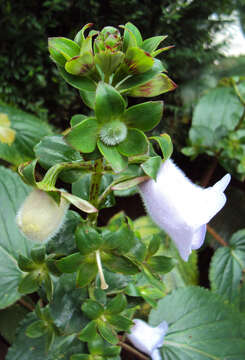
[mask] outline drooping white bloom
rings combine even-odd
[[[67,210],[69,206],[69,202],[62,198],[59,205],[45,192],[38,189],[34,189],[28,196],[25,200],[20,209],[17,215],[17,223],[20,229],[25,236],[31,240],[39,242],[46,241],[53,237],[60,229],[64,221]]]
[[[135,324],[132,328],[130,334],[126,334],[128,338],[135,347],[139,350],[150,356],[154,360],[162,360],[159,352],[159,348],[163,345],[164,341],[164,337],[166,334],[168,329],[168,325],[166,321],[164,321],[156,327],[152,327],[145,322],[139,319],[133,319]]]
[[[161,166],[156,181],[151,179],[139,185],[141,195],[143,199],[148,212],[156,224],[166,231],[175,243],[182,258],[187,261],[192,250],[200,248],[203,244],[206,232],[206,225],[216,213],[220,211],[226,202],[226,197],[224,192],[230,181],[231,177],[228,173],[212,187],[203,188],[191,182],[179,168],[169,159],[164,162]]]

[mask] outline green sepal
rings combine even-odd
[[[114,52],[106,51],[101,51],[95,55],[94,61],[96,65],[98,65],[104,74],[108,76],[112,74],[116,69],[123,61],[125,56],[121,51]]]
[[[173,269],[176,264],[176,262],[173,258],[164,256],[154,256],[149,259],[148,259],[147,263],[153,271],[154,272],[158,274],[164,274],[169,272]]]
[[[27,163],[21,164],[18,169],[18,171],[22,179],[27,185],[36,186],[35,172],[35,168],[37,163],[37,159]]]
[[[107,315],[106,318],[110,324],[118,330],[121,331],[129,331],[131,326],[134,325],[133,321],[121,315]]]
[[[94,262],[85,262],[80,265],[80,266],[77,273],[76,284],[77,287],[84,287],[91,283],[95,278],[98,272],[97,264]]]
[[[99,149],[101,153],[105,158],[111,166],[113,170],[117,173],[118,172],[120,172],[126,168],[128,164],[127,158],[119,153],[119,152],[116,146],[109,146],[105,145],[102,141],[99,140],[97,143]]]
[[[104,312],[104,307],[99,303],[93,300],[89,299],[83,303],[81,308],[82,310],[89,319],[94,320],[99,318]]]
[[[97,134],[98,124],[95,118],[88,118],[71,128],[70,132],[65,136],[65,138],[69,144],[77,150],[82,152],[85,153],[90,153],[94,151],[96,147]]]
[[[105,291],[100,288],[94,288],[93,291],[93,295],[95,300],[104,306],[105,304],[106,306],[107,300],[107,295]]]
[[[52,301],[54,288],[53,282],[49,274],[46,274],[45,279],[44,277],[44,282],[46,294],[48,301],[50,302]]]
[[[102,243],[102,237],[95,229],[91,227],[86,224],[82,225],[79,225],[77,228],[75,233],[76,243],[79,250],[82,255],[86,255],[91,253],[99,249]]]
[[[153,79],[143,84],[144,85],[137,86],[131,89],[128,93],[129,96],[136,97],[154,97],[167,92],[175,90],[177,86],[166,74],[162,73],[157,75],[153,78]]]
[[[57,64],[62,66],[63,62],[61,56],[66,60],[70,60],[72,58],[80,54],[80,48],[77,43],[67,38],[61,37],[53,37],[48,39],[48,44],[51,57]]]
[[[38,274],[38,272],[34,271],[33,271],[29,273],[20,281],[18,288],[18,291],[22,294],[27,294],[32,293],[38,290],[40,285],[40,280]]]
[[[60,276],[62,273],[58,268],[56,264],[57,264],[57,260],[59,257],[59,256],[55,254],[51,254],[47,256],[45,260],[45,263],[47,267],[49,272],[54,275],[56,276]]]
[[[78,335],[79,340],[83,341],[84,342],[88,342],[93,341],[97,334],[97,325],[96,321],[90,321],[82,330]]]
[[[65,70],[70,74],[74,75],[85,76],[89,73],[94,65],[94,61],[93,56],[90,52],[86,52],[81,55],[73,57],[73,58],[66,62],[65,66]]]
[[[99,123],[103,123],[112,121],[114,119],[118,119],[122,115],[124,111],[126,106],[125,102],[123,98],[117,90],[112,86],[108,84],[101,81],[97,86],[95,102],[95,111],[96,117]]]
[[[153,235],[151,240],[148,246],[147,253],[147,258],[152,257],[159,249],[161,244],[161,240],[159,236],[157,236]]]
[[[39,320],[34,322],[28,326],[25,332],[27,337],[34,338],[38,338],[46,334],[48,330],[47,326],[44,322],[43,320]]]
[[[92,80],[84,76],[83,77],[79,76],[72,75],[66,72],[64,68],[59,67],[59,71],[64,80],[69,84],[79,90],[83,90],[92,92],[96,90],[96,83]]]
[[[32,260],[26,257],[21,254],[20,254],[18,258],[18,266],[21,270],[25,272],[29,272],[35,269],[36,267],[36,266]]]
[[[102,337],[108,342],[114,345],[116,345],[118,342],[118,338],[116,333],[112,326],[107,322],[105,322],[102,320],[98,319],[97,322],[99,332]]]
[[[166,134],[162,134],[159,136],[155,136],[150,138],[151,141],[151,139],[157,141],[157,142],[160,147],[164,160],[166,160],[171,157],[173,150],[173,145],[171,139],[171,138],[168,134],[164,133]]]
[[[128,157],[133,156],[139,155],[147,153],[148,149],[148,141],[144,133],[141,131],[137,129],[129,128],[128,131],[126,139],[119,144],[117,146],[118,151],[123,155]]]
[[[125,112],[123,116],[124,121],[129,127],[133,127],[143,131],[149,131],[158,125],[162,118],[163,112],[163,101],[151,101],[129,107]]]
[[[40,264],[42,264],[44,262],[46,253],[46,247],[43,245],[35,245],[31,250],[31,254],[30,252],[31,257],[35,263]]]
[[[109,301],[106,307],[106,313],[113,314],[118,314],[120,313],[126,308],[127,304],[127,300],[125,295],[123,294],[118,294],[118,295],[113,298],[113,299]]]
[[[162,162],[162,160],[160,156],[155,156],[153,157],[152,157],[145,162],[141,164],[141,166],[145,173],[156,181],[157,175]]]
[[[127,275],[134,275],[138,273],[140,271],[136,265],[128,259],[124,257],[120,256],[121,257],[117,256],[111,254],[106,256],[108,257],[103,261],[103,265],[109,269],[107,270],[113,271],[111,272],[119,273]]]
[[[67,256],[59,260],[57,260],[56,265],[59,270],[64,273],[72,273],[77,271],[79,266],[83,261],[84,257],[78,252]]]
[[[165,40],[168,37],[166,36],[155,36],[144,40],[142,46],[143,49],[151,54],[153,52],[157,49],[161,42]]]
[[[144,73],[131,76],[131,77],[124,81],[121,81],[120,85],[118,86],[118,90],[122,93],[124,93],[128,91],[132,88],[138,87],[139,86],[148,82],[158,74],[164,71],[164,67],[161,61],[157,59],[154,59],[154,63],[151,69],[148,71]],[[117,81],[117,77],[115,77],[115,84]],[[113,85],[114,83],[114,78],[113,80]]]

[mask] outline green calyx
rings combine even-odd
[[[101,127],[100,131],[99,136],[102,142],[107,145],[112,146],[116,145],[120,143],[126,139],[127,135],[127,126],[122,122],[118,120],[116,120],[105,124]]]

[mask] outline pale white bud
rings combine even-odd
[[[22,233],[28,238],[34,241],[41,242],[46,241],[53,237],[60,229],[64,222],[65,218],[66,212],[69,206],[69,202],[61,197],[60,203],[59,205],[45,192],[38,189],[34,189],[28,196],[25,200],[20,209],[17,215],[17,223]]]

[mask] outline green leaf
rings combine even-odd
[[[95,100],[96,92],[94,91],[90,91],[80,90],[80,92],[79,92],[83,102],[89,107],[89,108],[94,110],[95,106]]]
[[[27,272],[34,270],[36,267],[36,266],[32,260],[31,259],[24,256],[20,254],[18,260],[18,266],[20,269],[21,270]]]
[[[124,65],[127,70],[128,74],[137,74],[144,73],[150,70],[152,67],[154,63],[154,59],[150,56],[150,54],[139,48],[135,47],[131,47],[127,50],[125,58],[125,65]]]
[[[167,36],[155,36],[144,40],[142,46],[143,49],[148,52],[151,53],[156,50],[162,41],[165,40]]]
[[[159,325],[163,321],[167,321],[169,327],[166,335],[164,338],[164,343],[160,351],[162,360],[174,360],[178,359],[185,360],[203,360],[210,359],[214,360],[241,359],[245,352],[245,340],[242,334],[240,314],[227,304],[226,306],[221,299],[207,290],[196,287],[188,287],[175,291],[158,302],[157,308],[151,311],[149,319],[150,325],[155,326]]]
[[[157,59],[154,59],[154,63],[151,69],[148,71],[142,74],[138,74],[131,77],[124,81],[122,81],[118,87],[119,92],[126,92],[130,89],[135,87],[146,83],[150,80],[156,75],[162,72],[164,69],[163,65],[161,61]]]
[[[19,327],[17,335],[13,345],[9,349],[6,360],[28,360],[32,359],[39,360],[52,360],[61,358],[64,360],[70,360],[70,356],[75,353],[83,353],[85,349],[83,343],[77,339],[75,335],[65,336],[60,336],[56,337],[53,345],[47,354],[45,348],[45,337],[35,338],[37,339],[29,338],[25,335],[26,328],[34,321],[37,320],[33,313],[29,313]]]
[[[148,148],[148,142],[146,137],[143,132],[137,129],[131,129],[129,127],[127,136],[125,140],[119,144],[118,143],[117,148],[122,155],[127,156],[133,156],[143,154],[147,152]]]
[[[24,307],[18,303],[17,303],[12,306],[0,311],[0,333],[3,338],[10,344],[14,342],[16,335],[16,331],[20,321],[26,316],[29,311],[29,310]],[[28,301],[30,299],[24,299],[27,300],[32,306],[32,303]]]
[[[176,86],[176,85],[166,74],[162,73],[157,75],[149,81],[143,84],[133,88],[128,92],[128,95],[134,97],[152,97],[157,96],[164,93],[175,90]]]
[[[104,307],[99,303],[93,300],[89,299],[82,304],[82,310],[89,319],[94,320],[100,317],[104,312]]]
[[[32,272],[24,276],[22,280],[21,280],[19,284],[18,291],[22,294],[27,294],[32,293],[38,290],[40,283],[39,276],[37,271],[32,271]]]
[[[151,268],[152,270],[158,274],[164,274],[170,272],[173,268],[175,266],[176,262],[173,258],[165,256],[152,256],[147,262],[147,263]]]
[[[101,123],[110,122],[111,120],[118,119],[123,113],[125,109],[125,102],[123,98],[120,94],[115,88],[108,84],[101,81],[97,86],[95,102],[95,112],[97,120]]]
[[[75,354],[71,356],[70,359],[71,360],[90,360],[90,355],[88,354]]]
[[[79,56],[79,55],[72,58],[67,61],[65,65],[65,69],[69,74],[82,76],[86,76],[91,70],[94,64],[94,62],[93,55],[89,52],[85,52]]]
[[[93,340],[96,336],[97,332],[97,325],[96,321],[90,321],[82,330],[78,335],[78,337],[81,341],[85,342],[89,342]]]
[[[210,270],[210,277],[211,287],[212,291],[216,292],[221,295],[227,300],[232,303],[238,303],[241,290],[241,286],[245,270],[245,230],[238,230],[232,237],[230,241],[229,246],[220,248],[216,251],[212,259]]]
[[[39,320],[32,323],[32,324],[27,327],[26,331],[26,335],[31,338],[38,338],[44,335],[47,331],[48,330],[46,325],[45,324],[42,320]]]
[[[24,184],[21,180],[19,176],[8,169],[0,167],[0,201],[1,205],[0,214],[0,268],[1,275],[0,280],[0,309],[7,307],[14,303],[22,296],[18,291],[18,285],[21,278],[22,274],[18,267],[17,262],[20,253],[21,254],[26,257],[33,244],[21,234],[16,223],[16,215],[19,208],[30,191],[32,189]]]
[[[106,307],[106,313],[114,314],[118,314],[120,313],[126,308],[127,304],[127,300],[125,295],[123,294],[118,294],[118,295],[113,298],[113,299],[109,301]]]
[[[102,233],[103,239],[103,248],[112,250],[114,249],[120,254],[124,254],[130,251],[131,249],[135,244],[135,239],[133,230],[132,230],[128,224],[124,223],[123,223],[117,231],[108,231],[103,234]]]
[[[74,115],[73,115],[70,121],[71,128],[72,127],[73,127],[88,118],[88,116],[81,114],[76,114]]]
[[[141,104],[135,105],[127,109],[124,115],[124,120],[129,127],[134,127],[141,130],[146,131],[152,130],[159,123],[162,118],[163,110],[163,102],[161,101],[149,101],[151,102],[146,102]]]
[[[52,133],[50,126],[35,116],[0,102],[0,113],[3,113],[7,115],[11,123],[11,128],[16,131],[15,139],[11,146],[0,142],[0,158],[11,163],[15,165],[19,165],[24,162],[29,161],[35,158],[35,155],[33,151],[33,148],[43,137]]]
[[[59,71],[64,80],[70,85],[74,87],[79,90],[83,90],[85,91],[92,92],[96,90],[96,83],[92,80],[84,76],[83,77],[79,76],[72,75],[67,73],[64,69],[59,67]]]
[[[98,329],[100,334],[105,340],[114,345],[116,345],[118,342],[118,338],[116,333],[113,328],[108,322],[104,322],[103,320],[99,320],[97,321]]]
[[[115,146],[109,146],[105,145],[102,141],[99,140],[97,143],[99,149],[101,153],[109,163],[114,171],[116,172],[120,172],[126,168],[128,163],[127,160],[127,158],[119,153],[119,152]]]
[[[48,241],[46,245],[47,253],[48,254],[56,253],[57,254],[66,254],[68,255],[77,251],[76,245],[75,242],[75,232],[77,225],[81,222],[79,214],[73,211],[68,211],[66,215],[66,220],[58,234],[55,235],[52,239]]]
[[[160,147],[164,160],[166,160],[171,157],[173,150],[173,145],[171,139],[169,135],[165,133],[166,134],[161,134],[160,136],[156,136],[149,138],[156,141]]]
[[[194,110],[193,118],[192,123],[193,126],[203,126],[208,128],[210,132],[214,133],[218,127],[222,126],[229,130],[233,130],[238,123],[241,117],[243,111],[243,107],[241,103],[236,95],[232,89],[228,87],[219,87],[209,91],[207,94],[201,97]]]
[[[59,61],[60,57],[58,59],[55,55],[54,51],[60,54],[67,60],[71,59],[75,56],[79,55],[80,51],[80,48],[77,43],[69,39],[62,37],[51,37],[53,38],[49,38],[49,50],[54,61],[58,63],[59,65],[60,59]]]
[[[108,268],[110,271],[127,275],[133,275],[138,273],[140,271],[139,270],[131,261],[124,257],[120,256],[121,257],[118,256],[110,255],[109,258],[104,261],[103,262],[104,266]]]
[[[88,118],[75,126],[71,128],[70,132],[65,136],[66,139],[69,144],[77,150],[85,153],[89,153],[94,151],[96,146],[97,134],[98,124],[95,118]]]
[[[149,176],[155,180],[156,180],[158,172],[162,162],[162,160],[160,156],[154,156],[156,157],[152,157],[145,162],[141,164],[141,166],[145,173]]]
[[[80,153],[67,144],[63,137],[59,135],[54,136],[47,136],[42,139],[34,148],[35,154],[41,166],[47,169],[57,164],[64,162],[71,162],[79,160],[82,160]]]
[[[75,235],[76,239],[76,243],[79,250],[82,255],[86,255],[91,253],[100,248],[100,247],[102,243],[102,238],[100,234],[93,228],[89,226],[86,224],[77,227]]]
[[[122,191],[130,189],[138,185],[148,179],[146,178],[148,177],[143,176],[142,177],[138,177],[130,180],[124,181],[121,182],[113,186],[112,185],[112,190],[117,191]]]
[[[28,185],[32,186],[36,186],[35,170],[37,162],[37,160],[33,160],[33,161],[29,163],[25,163],[19,166],[18,171],[23,181]]]
[[[76,274],[64,274],[59,277],[59,281],[55,284],[53,298],[52,302],[49,305],[50,310],[50,314],[52,318],[55,325],[58,328],[67,335],[72,334],[81,330],[81,328],[87,324],[87,320],[82,313],[81,308],[81,304],[87,297],[87,289],[76,288],[76,284],[75,282],[76,278]]]
[[[142,41],[143,42],[141,34],[139,30],[135,25],[130,22],[127,22],[125,25],[126,30],[129,30],[134,36],[136,40],[138,48],[139,47],[143,46],[142,45]],[[125,38],[125,34],[127,36],[125,33],[124,36]]]
[[[65,257],[60,260],[58,260],[56,264],[58,268],[61,272],[68,273],[72,273],[76,271],[83,260],[83,256],[78,252],[73,254],[72,254]]]
[[[98,272],[97,264],[95,262],[89,263],[90,262],[85,262],[81,264],[77,273],[76,283],[77,287],[84,287],[88,285],[96,276]]]
[[[153,235],[148,247],[147,252],[147,257],[150,257],[154,255],[159,249],[161,244],[161,240],[159,236],[155,236]]]
[[[123,316],[119,315],[107,315],[106,318],[110,324],[114,326],[117,330],[122,331],[129,331],[130,327],[135,324],[131,321],[131,320]]]

